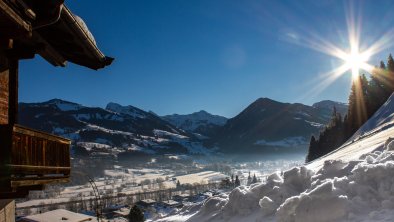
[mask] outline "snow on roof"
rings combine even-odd
[[[156,201],[151,199],[146,199],[144,200],[140,200],[140,202],[142,202],[146,204],[151,204],[156,203]]]
[[[176,197],[190,197],[190,194],[184,193],[183,194],[173,195]]]
[[[97,221],[96,218],[86,215],[77,213],[62,209],[58,209],[56,210],[50,211],[40,214],[33,215],[27,216],[23,218],[25,221],[38,222],[57,222],[55,221],[63,222],[67,221],[68,222],[74,222],[93,221]]]
[[[128,216],[130,212],[130,209],[128,208],[122,208],[118,210],[113,212],[115,214],[123,216]]]
[[[166,200],[168,201],[163,201],[162,203],[169,206],[179,205],[180,203],[176,201],[172,200]]]

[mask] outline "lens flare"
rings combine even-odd
[[[348,46],[341,48],[339,45],[329,41],[318,34],[309,30],[304,30],[302,35],[298,35],[297,41],[293,43],[328,55],[338,59],[340,62],[337,67],[334,67],[333,69],[319,75],[307,83],[303,88],[307,87],[310,89],[298,99],[301,100],[308,98],[306,97],[314,96],[320,93],[337,80],[337,79],[345,74],[351,74],[353,82],[357,83],[360,73],[364,71],[370,74],[379,68],[377,68],[367,62],[373,57],[373,56],[394,45],[394,41],[392,41],[392,36],[394,36],[394,29],[388,30],[368,46],[361,44],[361,29],[362,25],[360,12],[356,17],[352,7],[350,6],[347,11],[346,16]],[[382,70],[378,70],[376,73],[382,72]],[[371,39],[372,35],[368,37]]]

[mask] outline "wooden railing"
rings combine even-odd
[[[69,178],[71,168],[70,165],[70,140],[43,132],[31,129],[18,125],[5,127],[1,130],[3,134],[2,138],[5,142],[5,147],[2,147],[4,156],[7,159],[3,162],[12,182],[14,180],[36,180],[33,184],[43,184],[38,181],[45,180],[48,184],[52,179],[61,178]]]

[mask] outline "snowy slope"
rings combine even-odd
[[[382,130],[380,129],[390,127],[393,122],[394,118],[394,94],[389,97],[389,98],[383,106],[359,129],[349,140],[350,141],[354,140],[360,137],[361,136],[366,136],[366,134],[370,134],[377,130]]]
[[[265,221],[304,222],[357,221],[392,221],[394,217],[394,139],[390,138],[394,133],[393,123],[394,99],[392,95],[388,100],[348,143],[331,153],[307,165],[290,169],[284,172],[277,172],[266,177],[264,183],[238,187],[230,192],[208,198],[203,204],[195,205],[192,212],[190,207],[179,212],[180,218],[187,218],[189,222],[200,221]],[[160,221],[174,221],[174,216],[168,219],[164,218]]]

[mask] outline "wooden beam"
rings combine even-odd
[[[6,51],[7,53],[7,57],[11,60],[30,59],[34,58],[36,53],[39,49],[39,47],[34,47],[27,45],[22,45],[18,44],[13,46],[13,48]]]
[[[27,37],[31,37],[32,33],[32,28],[31,24],[27,22],[16,13],[5,1],[1,0],[0,1],[0,28],[1,36],[8,36],[13,38],[19,35],[23,35]]]
[[[51,166],[40,166],[22,165],[17,165],[9,164],[6,166],[12,167],[10,168],[21,169],[39,170],[61,170],[70,171],[71,169],[71,167],[67,167]]]
[[[39,33],[35,31],[33,34],[33,41],[39,43],[37,44],[43,45],[37,51],[38,54],[45,59],[50,63],[55,66],[59,66],[64,67],[66,66],[66,59],[56,50],[43,38],[42,37]]]
[[[37,137],[45,139],[68,145],[71,145],[71,140],[58,136],[44,132],[38,130],[32,129],[16,124],[13,127],[13,132],[19,133],[27,135],[34,137]]]

